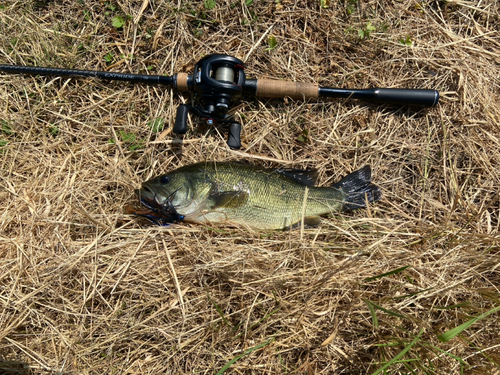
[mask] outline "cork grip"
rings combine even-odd
[[[258,79],[257,84],[256,96],[265,97],[283,97],[287,96],[296,99],[313,98],[317,98],[319,94],[319,85],[312,83],[306,83],[285,81],[264,79]]]
[[[176,88],[180,91],[187,91],[189,90],[188,83],[188,74],[186,73],[178,73],[176,76]]]

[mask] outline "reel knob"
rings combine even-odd
[[[232,122],[229,126],[228,138],[227,143],[228,146],[233,149],[237,149],[241,148],[241,142],[240,138],[241,130],[241,124],[237,122]]]
[[[185,134],[187,131],[187,120],[189,109],[187,106],[182,104],[183,105],[179,105],[177,109],[175,123],[174,122],[173,132],[177,134]]]

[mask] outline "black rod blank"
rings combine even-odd
[[[90,77],[102,79],[113,80],[127,81],[135,83],[156,84],[160,84],[169,86],[173,86],[174,82],[173,77],[169,76],[146,75],[96,71],[69,69],[65,69],[41,67],[22,66],[10,65],[0,65],[0,70],[9,73],[14,73],[34,75],[44,75],[70,77]]]

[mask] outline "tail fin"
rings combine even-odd
[[[334,188],[340,189],[348,196],[346,196],[344,205],[342,209],[343,211],[352,210],[366,206],[367,201],[371,203],[378,201],[382,195],[379,188],[375,185],[371,183],[371,167],[368,165],[348,175],[339,182],[333,185]]]

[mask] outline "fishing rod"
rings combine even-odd
[[[241,147],[240,135],[241,131],[241,124],[228,115],[231,105],[244,95],[274,98],[290,97],[294,99],[321,98],[325,97],[336,98],[359,99],[378,104],[389,104],[405,106],[414,106],[431,107],[437,105],[439,98],[439,91],[427,89],[403,89],[383,88],[361,89],[345,89],[326,87],[321,87],[317,84],[265,79],[247,79],[244,71],[245,67],[243,61],[229,55],[217,54],[212,54],[206,56],[196,63],[193,74],[179,73],[169,76],[131,74],[110,72],[9,65],[0,65],[0,72],[40,75],[76,77],[89,77],[107,80],[115,80],[139,83],[164,85],[182,91],[195,91],[193,105],[181,104],[177,109],[173,132],[177,134],[185,134],[187,130],[187,118],[189,111],[207,120],[207,124],[220,123],[229,125],[229,131],[227,143],[229,147],[237,149]]]

